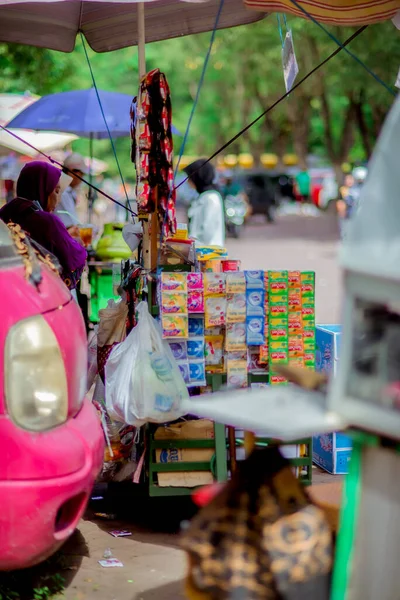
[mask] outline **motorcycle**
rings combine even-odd
[[[239,238],[241,228],[244,224],[248,211],[248,206],[244,199],[240,196],[227,195],[225,199],[225,218],[227,234],[235,238]]]

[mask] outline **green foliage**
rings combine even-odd
[[[347,159],[360,160],[368,157],[393,97],[347,54],[341,52],[229,148],[228,152],[236,153],[249,151],[258,157],[263,151],[280,154],[295,150],[302,160],[311,151],[338,165]],[[285,91],[282,71],[280,38],[276,18],[272,15],[268,19],[253,25],[218,32],[216,38],[185,153],[196,155],[211,154],[280,97]],[[23,92],[27,89],[38,94],[86,88],[92,84],[81,41],[77,40],[76,50],[70,55],[47,50],[11,45],[0,45],[0,68],[3,74],[0,91]],[[181,132],[185,131],[210,39],[210,33],[147,45],[147,70],[158,67],[167,74],[172,94],[174,124]],[[389,85],[394,82],[400,62],[400,49],[397,32],[391,22],[368,27],[350,46],[351,50]],[[137,51],[135,47],[99,55],[88,51],[98,88],[136,94],[138,82]],[[292,29],[301,78],[335,49],[335,43],[313,23],[289,16],[288,24]],[[115,141],[125,177],[134,176],[129,157],[129,139]],[[108,161],[111,173],[117,173],[109,141],[95,142],[95,155]],[[355,30],[345,28],[329,28],[342,42]],[[88,140],[80,140],[75,144],[78,151],[88,154]],[[178,152],[181,137],[175,140]]]

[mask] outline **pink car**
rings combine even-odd
[[[87,346],[84,324],[78,307],[62,281],[44,265],[37,262],[40,283],[35,284],[25,278],[25,267],[13,244],[8,228],[0,220],[0,286],[1,308],[0,331],[0,532],[0,571],[24,568],[40,562],[56,551],[73,532],[84,510],[97,475],[102,465],[104,450],[103,434],[95,410],[86,398]]]

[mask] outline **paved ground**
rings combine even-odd
[[[183,600],[182,583],[185,572],[185,558],[178,546],[179,521],[190,516],[192,508],[188,501],[176,500],[168,503],[161,499],[151,503],[147,500],[139,502],[122,491],[109,506],[92,506],[92,510],[63,550],[62,554],[52,561],[48,570],[61,573],[68,585],[64,593],[56,597],[68,600]],[[244,230],[242,238],[238,240],[227,240],[231,258],[240,258],[244,268],[316,270],[317,281],[317,322],[322,323],[339,323],[341,290],[340,272],[336,263],[337,241],[337,226],[333,216],[323,215],[318,218],[291,215],[282,217],[272,226],[256,220]],[[113,555],[124,563],[124,567],[119,569],[103,569],[98,563],[107,548],[111,549]],[[120,510],[116,521],[95,520],[93,511],[106,510],[111,511]],[[114,539],[107,531],[120,528],[129,529],[133,534],[128,538]],[[315,474],[314,481],[326,482],[332,478],[314,469]]]

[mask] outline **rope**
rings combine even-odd
[[[120,165],[114,143],[107,121],[102,104],[98,89],[96,83],[93,70],[90,61],[86,46],[82,32],[80,34],[85,55],[89,69],[92,80],[93,85],[98,101],[99,105],[102,115],[108,134],[117,166],[118,170],[124,190],[127,202],[129,209],[131,209],[130,201],[128,195],[126,188],[125,183]]]
[[[321,29],[342,49],[350,56],[365,70],[381,85],[392,95],[395,96],[397,95],[395,91],[385,82],[356,55],[351,51],[344,46],[327,28],[318,21],[301,5],[295,0],[290,0],[292,4],[311,20],[315,24]]]
[[[78,174],[51,157],[28,142],[6,127],[0,124],[0,129],[6,132],[19,141],[29,147],[37,153],[44,157],[53,164],[59,167],[64,173],[69,174],[87,185],[101,195],[107,199],[118,205],[128,211],[132,216],[137,217],[137,213],[132,210],[113,198],[102,190],[82,177],[78,175]]]
[[[367,25],[360,28],[343,42],[340,46],[325,59],[316,66],[293,86],[290,91],[284,94],[264,111],[257,117],[241,130],[233,137],[217,150],[208,158],[204,164],[210,162],[239,138],[266,115],[291,94],[310,77],[327,63],[364,31],[369,27]],[[175,189],[177,189],[183,185],[188,179],[187,176]]]
[[[200,94],[204,81],[206,72],[211,54],[219,21],[222,11],[224,4],[224,0],[220,0],[220,2],[211,36],[209,46],[203,65],[202,71],[197,89],[196,95],[192,107],[182,144],[181,145],[178,159],[177,164],[175,170],[175,178],[177,174],[179,167],[185,148],[187,142],[190,129],[191,125],[197,105],[199,100]]]

